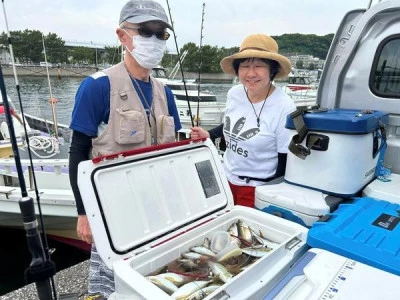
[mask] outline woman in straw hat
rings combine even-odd
[[[278,53],[278,45],[275,40],[264,34],[253,34],[244,39],[239,52],[223,59],[220,64],[223,72],[237,76],[242,83],[231,88],[228,92],[224,119],[224,123],[208,132],[200,127],[191,128],[191,139],[208,137],[214,140],[218,137],[224,137],[226,145],[226,150],[224,154],[224,169],[232,191],[235,205],[254,207],[255,193],[255,187],[265,183],[284,174],[289,141],[289,130],[285,128],[286,116],[296,109],[295,105],[292,99],[280,89],[273,84],[273,79],[284,77],[291,71],[291,65],[289,60]]]

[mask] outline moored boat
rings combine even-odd
[[[68,171],[68,154],[69,144],[61,136],[57,139],[44,130],[40,131],[31,127],[25,115],[25,121],[27,134],[26,138],[22,122],[22,116],[13,108],[12,118],[17,142],[21,165],[26,185],[28,196],[34,199],[37,220],[41,211],[47,236],[87,251],[89,247],[77,237],[76,232],[77,214],[74,197],[70,187]],[[19,201],[22,197],[20,185],[7,124],[5,120],[4,107],[0,104],[0,110],[4,111],[0,115],[0,227],[23,229]],[[28,138],[31,150],[29,154],[26,142]],[[35,185],[38,189],[39,200],[36,194]],[[44,119],[41,126],[46,127]],[[38,204],[40,200],[40,211]]]
[[[187,134],[192,126],[192,118],[195,125],[199,125],[206,129],[210,129],[221,124],[225,108],[225,102],[219,102],[214,94],[208,91],[198,90],[202,87],[197,83],[186,80],[185,82],[178,80],[168,78],[166,74],[166,70],[160,66],[152,69],[152,75],[158,79],[169,87],[174,95],[182,126],[181,132]],[[192,116],[190,113],[191,110]]]

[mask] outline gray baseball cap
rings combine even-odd
[[[120,14],[119,25],[126,21],[132,23],[136,24],[151,21],[160,21],[164,23],[168,28],[172,30],[172,26],[168,23],[168,18],[164,9],[159,3],[151,0],[129,0],[123,7]]]

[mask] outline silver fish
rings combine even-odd
[[[182,275],[170,272],[166,272],[168,273],[164,273],[157,275],[157,277],[161,277],[166,279],[172,282],[172,283],[178,287],[182,286],[185,282],[186,283],[188,279],[183,276]]]
[[[231,242],[233,242],[237,244],[240,248],[241,243],[240,239],[237,237],[239,237],[238,228],[236,222],[235,222],[228,228],[227,232],[230,234],[231,238]]]
[[[241,220],[240,219],[235,223],[237,224],[238,232],[238,236],[248,242],[252,244],[253,242],[253,236],[250,227],[245,223]]]
[[[194,260],[207,260],[211,257],[195,252],[186,252],[182,254],[182,257]]]
[[[196,246],[189,249],[193,252],[194,252],[204,255],[210,256],[213,257],[216,255],[214,252],[207,248],[202,246]]]
[[[242,252],[250,256],[257,257],[262,257],[269,254],[269,253],[272,249],[271,248],[267,248],[262,245],[259,245],[257,246],[245,248],[242,249]]]
[[[252,234],[254,239],[263,246],[266,247],[271,248],[271,250],[277,247],[279,244],[274,242],[267,239],[263,236],[261,230],[259,234],[257,234],[251,229]]]
[[[238,236],[238,231],[236,222],[232,224],[231,225],[228,229],[227,232],[232,235],[237,236]]]
[[[193,281],[185,284],[172,294],[171,297],[176,299],[178,300],[185,299],[193,293],[200,289],[206,287],[210,282],[211,284],[212,280],[208,280],[206,281]]]
[[[213,274],[219,278],[222,281],[226,283],[228,281],[233,278],[233,274],[230,273],[227,268],[225,268],[222,264],[210,261],[209,260],[208,264]]]
[[[158,275],[156,276],[147,276],[146,279],[150,280],[150,281],[164,291],[170,295],[177,291],[178,289],[178,287],[170,281]]]

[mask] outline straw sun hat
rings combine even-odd
[[[274,78],[279,78],[284,77],[290,73],[291,69],[291,64],[288,58],[278,53],[278,45],[275,40],[267,35],[263,34],[252,34],[244,39],[240,47],[239,52],[227,57],[223,58],[220,63],[222,69],[225,73],[233,75],[237,75],[233,66],[233,62],[237,59],[248,58],[263,58],[273,60],[279,63],[280,67],[278,72]]]

